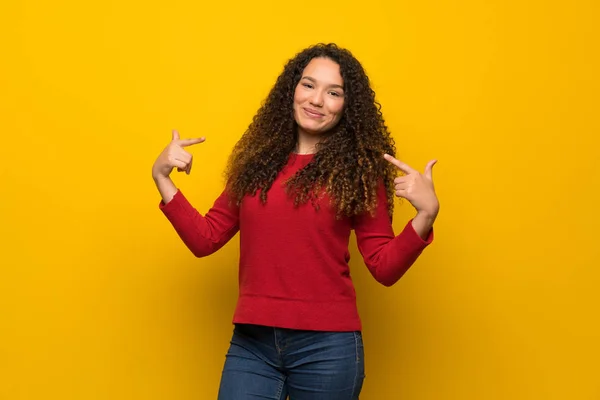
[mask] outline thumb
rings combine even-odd
[[[172,130],[172,140],[179,140],[179,134],[177,130]]]
[[[432,160],[426,165],[425,170],[425,176],[431,180],[433,179],[432,176],[432,170],[433,166],[437,163],[437,160]]]

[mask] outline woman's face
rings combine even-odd
[[[340,74],[340,69],[337,63],[327,58],[313,58],[305,68],[301,78],[295,90],[294,99],[294,116],[299,128],[305,133],[316,135],[327,132],[337,124],[341,118],[344,104],[344,97],[343,80]]]

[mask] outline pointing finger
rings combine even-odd
[[[204,142],[206,139],[203,137],[199,138],[185,139],[179,141],[179,145],[182,147],[190,146]]]
[[[408,174],[409,174],[413,173],[418,172],[406,164],[388,154],[384,154],[384,158],[402,171]]]
[[[172,130],[172,140],[179,140],[179,134],[177,130]]]

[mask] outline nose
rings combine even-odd
[[[322,107],[323,105],[323,93],[319,90],[315,90],[313,93],[313,94],[310,99],[311,106],[312,105],[316,107]]]

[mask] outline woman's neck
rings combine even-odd
[[[294,152],[298,154],[313,154],[317,152],[316,148],[318,143],[322,140],[322,134],[312,134],[304,132],[302,129],[298,129],[298,138]]]
[[[295,150],[294,148],[294,153],[301,155],[313,154],[316,153],[316,149],[315,146],[308,147],[306,146],[302,146],[298,144],[297,144]]]

